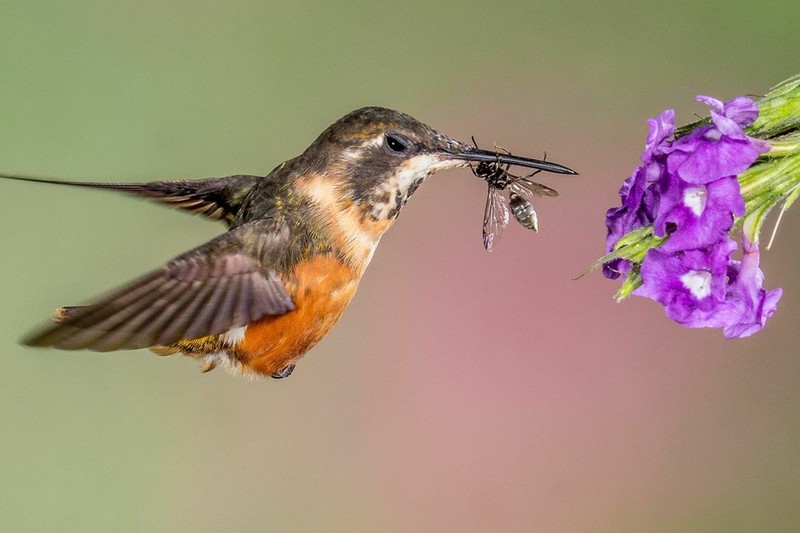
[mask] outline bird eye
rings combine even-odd
[[[407,151],[409,147],[409,141],[402,137],[396,134],[386,134],[386,146],[392,151],[398,153],[402,153]]]

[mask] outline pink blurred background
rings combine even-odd
[[[121,283],[220,232],[222,227],[123,196],[2,182],[0,345],[4,370],[0,376],[0,527],[20,531],[794,531],[800,519],[800,359],[797,347],[799,207],[785,217],[774,247],[761,258],[768,288],[785,288],[778,312],[763,331],[747,340],[725,341],[719,331],[687,330],[667,320],[661,307],[648,300],[612,301],[617,285],[596,273],[574,281],[604,250],[604,212],[617,202],[617,188],[636,165],[646,137],[646,119],[671,106],[683,124],[704,111],[693,96],[757,94],[796,72],[798,6],[789,1],[773,8],[686,3],[638,9],[572,4],[345,6],[232,3],[228,6],[146,3],[133,10],[90,2],[74,7],[13,6],[1,24],[0,172],[123,181],[264,172],[300,151],[328,124],[354,107],[376,104],[400,108],[450,135],[556,161],[580,170],[580,177],[539,176],[562,196],[537,202],[541,231],[536,235],[512,223],[495,252],[483,252],[480,231],[486,186],[465,170],[437,174],[421,187],[379,248],[354,301],[334,331],[300,363],[291,378],[278,382],[234,378],[219,370],[201,376],[190,359],[153,357],[145,351],[108,354],[27,350],[16,341],[59,305],[72,304]]]

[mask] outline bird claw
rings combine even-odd
[[[295,364],[289,364],[276,373],[270,376],[274,379],[281,379],[289,377],[292,373],[295,367]]]
[[[214,359],[206,359],[205,364],[200,368],[201,373],[207,373],[214,369],[217,365],[217,361]]]

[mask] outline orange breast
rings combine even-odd
[[[295,310],[280,316],[269,317],[249,323],[245,330],[244,338],[233,349],[234,355],[247,368],[257,373],[271,375],[300,359],[306,352],[324,337],[339,318],[355,293],[361,274],[330,255],[316,257],[294,267],[293,276],[287,276],[283,280],[295,304]]]

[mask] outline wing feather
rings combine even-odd
[[[52,184],[121,191],[125,193],[142,197],[174,207],[184,209],[196,214],[201,214],[215,220],[224,220],[230,225],[248,191],[260,180],[266,178],[250,175],[236,175],[223,178],[210,178],[198,180],[185,180],[157,181],[141,183],[72,182],[63,180],[36,178],[21,176],[0,175],[2,179]]]
[[[239,227],[171,261],[164,266],[112,292],[85,306],[69,308],[60,321],[36,333],[24,342],[33,346],[52,346],[65,349],[90,349],[98,351],[139,348],[170,344],[182,340],[220,334],[266,316],[283,314],[294,309],[294,304],[274,269],[289,233],[274,220],[259,220]]]

